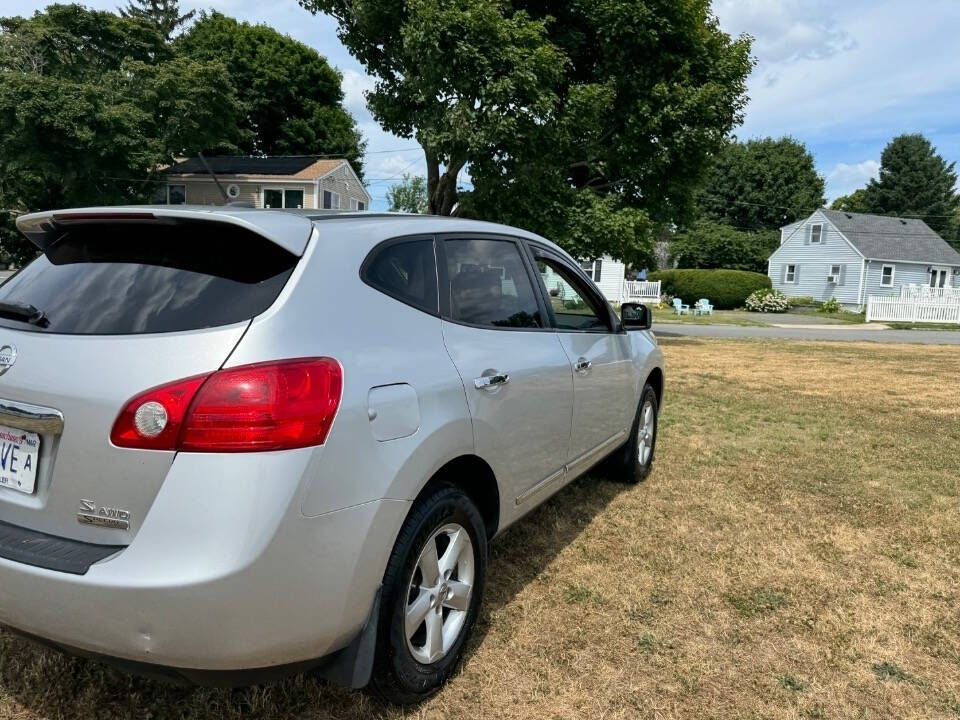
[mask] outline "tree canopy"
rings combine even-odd
[[[155,28],[167,42],[177,30],[187,24],[195,15],[196,11],[192,10],[182,14],[180,12],[178,0],[128,0],[127,6],[119,9],[119,13],[123,17],[140,21]]]
[[[837,197],[831,204],[830,209],[855,213],[867,213],[865,201],[865,189],[860,188],[847,195]]]
[[[960,207],[960,198],[955,191],[958,174],[954,171],[955,163],[947,163],[926,137],[920,134],[906,134],[894,138],[882,152],[879,179],[870,181],[864,191],[863,200],[865,212],[888,215],[918,217],[922,219],[934,230],[947,238],[954,232],[954,219]]]
[[[235,148],[239,111],[231,80],[222,63],[174,56],[156,30],[138,21],[76,5],[54,5],[30,18],[0,18],[0,209],[19,211],[145,200],[153,193],[156,168],[178,156],[213,147]],[[27,251],[5,232],[5,251],[15,254]]]
[[[413,176],[404,173],[401,183],[391,185],[386,194],[390,212],[402,212],[416,214],[426,213],[428,207],[426,181],[422,176]]]
[[[326,154],[347,157],[358,173],[362,175],[361,159],[364,145],[354,120],[343,106],[342,75],[313,49],[266,26],[241,22],[217,12],[203,13],[190,29],[175,40],[174,47],[178,55],[199,62],[220,62],[227,69],[242,109],[240,125],[243,133],[237,144],[242,153],[269,155]]]
[[[680,268],[691,268],[714,269],[718,268],[751,271],[761,273],[767,273],[769,257],[779,245],[779,232],[772,230],[750,231],[740,231],[726,224],[701,219],[676,236],[670,244],[671,259]]]
[[[727,224],[741,230],[775,230],[811,213],[825,204],[823,179],[816,172],[812,155],[803,144],[792,138],[784,137],[779,139],[767,138],[740,142],[732,141],[725,145],[714,161],[705,183],[697,197],[702,218]]]
[[[707,0],[577,0],[550,4],[539,0],[466,0],[450,5],[423,0],[299,0],[307,9],[329,13],[338,21],[341,40],[377,81],[368,98],[370,110],[385,129],[420,142],[426,158],[429,211],[440,214],[458,212],[520,225],[575,247],[618,253],[634,246],[640,255],[651,253],[654,228],[690,213],[692,192],[709,158],[740,119],[745,102],[745,80],[751,67],[748,37],[732,39],[720,30]],[[457,189],[457,176],[467,165],[475,189],[464,198]],[[591,229],[581,223],[584,209],[593,219],[603,212],[606,220]]]

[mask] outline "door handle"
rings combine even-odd
[[[592,366],[592,362],[583,357],[580,357],[576,362],[574,367],[577,372],[582,374],[586,374]]]
[[[481,390],[487,390],[497,388],[506,384],[509,383],[510,378],[507,373],[498,373],[500,372],[491,375],[479,377],[474,379],[475,388]]]

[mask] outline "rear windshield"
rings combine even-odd
[[[298,257],[252,232],[220,223],[200,222],[182,226],[114,225],[71,230],[35,260],[0,286],[0,326],[47,333],[97,335],[164,333],[220,326],[245,321],[263,312],[274,302],[296,265]]]

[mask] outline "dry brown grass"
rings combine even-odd
[[[662,422],[657,469],[646,483],[633,488],[589,479],[575,483],[494,544],[488,593],[478,630],[461,673],[433,700],[407,715],[426,718],[767,718],[921,718],[960,716],[960,461],[960,357],[953,348],[672,339],[663,343],[668,362],[668,395]],[[304,678],[246,691],[179,690],[116,673],[91,662],[68,659],[2,634],[0,641],[0,718],[319,718],[402,717],[402,712],[378,707],[362,694],[345,693]]]

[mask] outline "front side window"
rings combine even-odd
[[[811,244],[822,244],[822,232],[823,228],[822,224],[815,224],[810,226],[810,240]]]
[[[167,205],[182,205],[186,203],[186,186],[183,184],[178,184],[176,185],[168,185],[167,188],[168,193],[167,198]]]
[[[537,258],[537,268],[548,294],[557,329],[570,331],[597,330],[610,331],[608,316],[603,307],[589,292],[571,268],[549,257],[542,256]]]
[[[374,250],[361,269],[361,277],[366,283],[392,297],[412,306],[434,314],[438,313],[437,280],[434,247],[433,241],[429,239],[420,239],[387,244]]]
[[[785,266],[784,283],[796,283],[796,265],[791,264]]]
[[[881,286],[886,287],[892,287],[894,283],[895,269],[893,265],[883,265],[881,272]]]
[[[445,241],[446,271],[450,305],[450,319],[467,324],[499,328],[541,328],[545,326],[531,281],[516,243],[508,240],[469,239]]]

